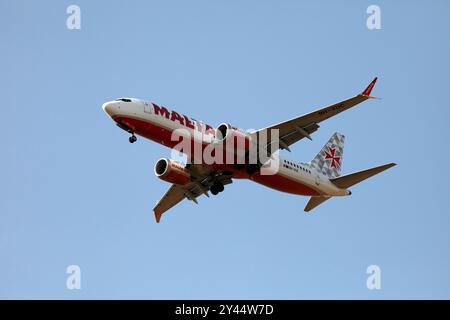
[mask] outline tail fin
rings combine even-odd
[[[343,134],[336,132],[329,140],[322,149],[311,162],[310,165],[313,169],[317,170],[331,179],[335,178],[339,176],[341,172],[342,160],[344,147],[344,143],[345,137]]]
[[[330,179],[330,181],[338,187],[344,189],[348,188],[358,183],[363,181],[368,178],[373,176],[386,170],[396,165],[395,163],[388,164],[376,167],[362,171],[346,175],[338,178]]]

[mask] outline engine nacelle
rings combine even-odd
[[[166,158],[162,158],[156,162],[154,170],[157,177],[167,182],[173,183],[175,184],[184,185],[190,182],[190,173],[182,164],[170,159]]]
[[[238,151],[244,154],[249,151],[251,143],[251,139],[250,134],[230,125],[230,124],[223,123],[218,126],[216,130],[216,139],[219,141],[224,141],[227,151],[232,147],[235,154]]]

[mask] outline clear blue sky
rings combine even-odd
[[[0,33],[0,85],[2,97],[0,207],[0,298],[170,298],[366,298],[371,299],[414,298],[450,298],[450,213],[448,209],[449,158],[450,18],[450,3],[446,1],[196,1],[0,1]],[[127,142],[128,135],[114,125],[101,109],[101,103],[124,95],[158,102],[214,125],[225,122],[247,129],[263,127],[349,97],[363,89],[375,75],[380,78],[373,92],[384,99],[366,102],[322,124],[311,141],[305,140],[292,147],[292,154],[282,154],[297,161],[309,161],[336,130],[347,135],[343,171],[347,173],[394,161],[398,166],[353,188],[353,196],[329,201],[307,215],[303,211],[307,198],[280,193],[246,181],[237,181],[216,198],[199,198],[199,206],[186,201],[164,215],[161,225],[155,223],[151,209],[169,185],[153,176],[154,161],[170,154],[170,150],[142,138],[132,145]],[[374,263],[382,269],[381,291],[366,289],[366,268]],[[82,271],[80,291],[66,289],[66,266],[78,264]],[[66,7],[73,3],[81,7],[81,30],[66,29]],[[367,30],[367,8],[372,3],[381,7],[382,30]]]

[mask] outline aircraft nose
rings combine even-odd
[[[107,113],[110,117],[111,116],[115,113],[115,106],[114,102],[107,102],[102,105],[102,108],[106,114]]]

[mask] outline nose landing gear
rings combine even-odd
[[[134,129],[130,126],[126,124],[121,122],[117,122],[117,126],[124,130],[132,135],[133,136],[129,137],[129,142],[132,143],[136,142],[137,140],[137,139],[134,133]]]
[[[137,140],[136,135],[135,137],[134,132],[130,138],[129,136],[129,142],[132,143],[136,142]]]

